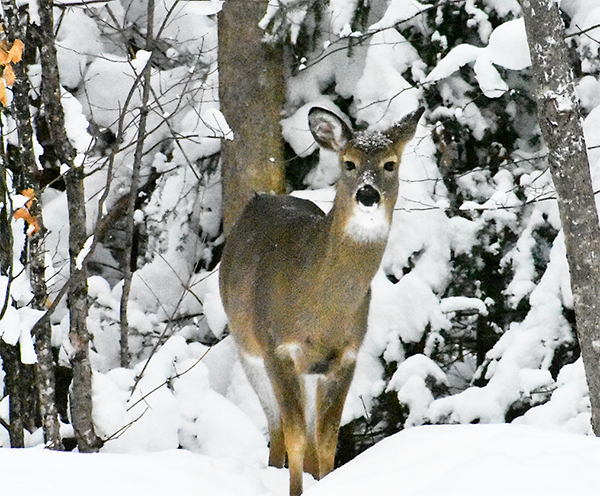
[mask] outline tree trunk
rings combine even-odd
[[[22,405],[20,391],[20,356],[18,346],[11,346],[0,339],[0,356],[2,359],[2,367],[5,373],[4,382],[4,394],[9,395],[9,419],[8,430],[11,448],[24,448],[24,439]]]
[[[128,304],[131,288],[135,259],[133,259],[134,249],[135,222],[134,218],[136,203],[138,197],[140,177],[140,172],[144,155],[144,146],[147,133],[147,119],[149,112],[149,103],[151,91],[151,80],[153,55],[151,55],[146,63],[141,76],[142,92],[142,101],[139,109],[140,113],[137,138],[133,160],[131,182],[127,205],[125,233],[126,242],[124,264],[124,272],[123,285],[120,304],[120,361],[121,367],[127,368],[130,364],[128,310]],[[147,0],[146,44],[145,49],[152,54],[154,49],[155,42],[154,37],[154,16],[155,4],[154,0]]]
[[[247,202],[255,192],[266,192],[285,193],[285,173],[280,123],[285,98],[284,81],[284,58],[282,45],[269,45],[262,42],[263,32],[257,25],[266,12],[267,0],[226,0],[219,16],[219,94],[222,111],[234,133],[234,141],[222,140],[223,225],[226,237]]]
[[[66,186],[69,217],[70,284],[68,294],[68,303],[70,318],[69,340],[73,348],[71,359],[73,374],[70,399],[72,423],[77,439],[79,452],[96,452],[102,445],[101,439],[96,435],[92,421],[92,374],[89,356],[89,333],[87,327],[88,303],[87,270],[79,256],[87,238],[85,200],[83,180],[84,176],[83,168],[74,165],[75,151],[66,134],[64,123],[64,114],[61,103],[60,86],[54,32],[54,24],[51,0],[39,0],[38,5],[41,26],[42,104],[49,131],[59,162],[69,168],[64,177]]]
[[[548,148],[548,159],[558,199],[558,203],[565,240],[575,309],[577,331],[589,390],[592,413],[592,427],[596,435],[600,435],[600,230],[584,138],[580,120],[580,111],[564,36],[564,27],[557,3],[553,0],[521,0],[537,90],[538,112],[542,135]]]

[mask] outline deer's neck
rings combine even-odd
[[[348,223],[346,218],[338,214],[335,208],[323,220],[325,229],[320,230],[322,238],[318,243],[323,251],[320,255],[322,262],[319,266],[320,278],[327,284],[331,284],[342,294],[346,294],[350,300],[361,301],[360,296],[368,293],[371,282],[379,267],[387,242],[387,230],[384,236],[370,237],[355,237],[348,229]]]

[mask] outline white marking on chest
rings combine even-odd
[[[374,242],[386,239],[389,233],[390,225],[386,212],[381,206],[373,206],[367,207],[359,204],[354,207],[354,211],[346,225],[346,232],[355,242]]]

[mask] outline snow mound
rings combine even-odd
[[[581,494],[594,494],[597,490],[596,470],[600,459],[600,439],[529,427],[498,424],[492,425],[427,426],[409,429],[382,441],[330,475],[305,492],[305,496],[347,496],[371,494],[400,494],[404,496],[457,495],[517,496]]]

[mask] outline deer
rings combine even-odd
[[[423,109],[417,110],[384,131],[365,131],[354,133],[340,117],[326,109],[314,107],[308,113],[309,128],[317,144],[338,154],[341,168],[333,206],[327,215],[311,201],[292,196],[258,193],[249,201],[227,238],[220,265],[219,282],[222,301],[244,371],[259,399],[266,416],[269,434],[269,466],[281,467],[288,463],[290,496],[302,494],[304,470],[318,480],[333,470],[342,411],[353,376],[358,353],[367,329],[371,283],[380,265],[387,242],[399,188],[398,170],[404,148],[413,137]]]

